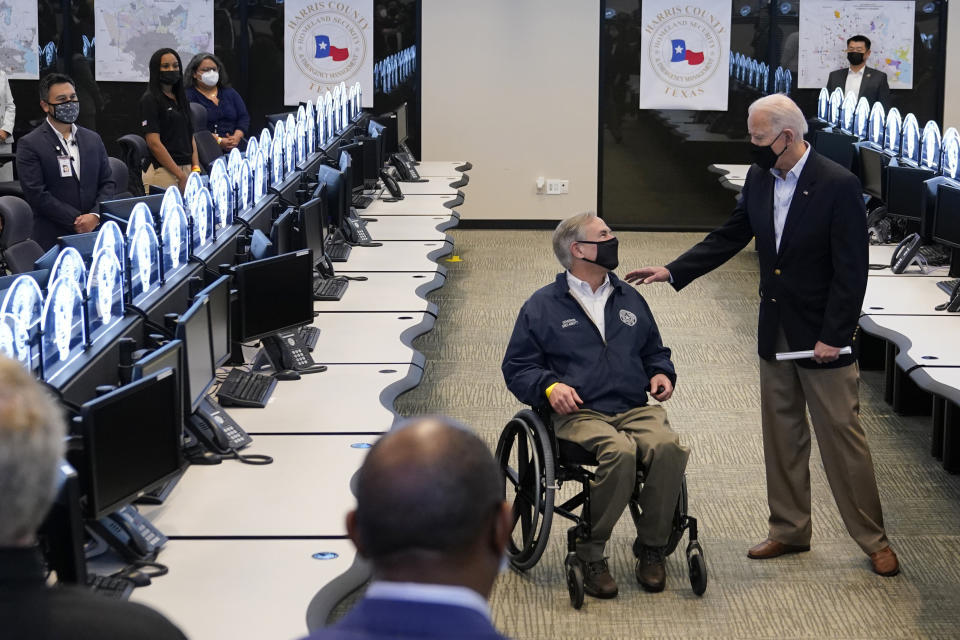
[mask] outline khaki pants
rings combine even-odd
[[[179,182],[175,175],[165,168],[161,166],[155,167],[151,164],[142,174],[142,179],[145,189],[148,190],[149,184],[161,188],[178,185]],[[185,174],[189,175],[192,166],[188,164],[179,167]]]
[[[617,521],[628,504],[636,483],[636,473],[638,464],[645,470],[645,483],[639,497],[641,515],[635,522],[638,538],[643,545],[664,546],[668,540],[689,452],[687,448],[680,445],[678,435],[670,429],[665,410],[659,405],[639,407],[623,413],[611,416],[588,410],[582,410],[563,416],[555,415],[553,421],[558,438],[577,443],[595,455],[599,463],[590,489],[592,529],[590,542],[578,544],[577,553],[582,560],[595,561],[602,558],[605,546]]]
[[[810,429],[806,414],[808,408],[817,439],[826,476],[843,521],[850,535],[866,553],[874,553],[888,546],[870,450],[859,422],[858,382],[859,370],[856,364],[834,369],[805,369],[790,361],[777,362],[760,359],[762,426],[769,510],[769,538],[786,544],[809,545],[812,533],[809,461],[811,444]],[[776,351],[789,351],[781,330]]]

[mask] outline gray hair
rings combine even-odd
[[[58,464],[64,454],[66,427],[60,407],[44,388],[16,361],[0,355],[0,546],[15,546],[31,540],[47,513],[55,495]]]
[[[584,229],[591,220],[598,216],[594,211],[587,211],[567,218],[561,221],[556,228],[552,236],[553,250],[558,260],[565,269],[570,269],[572,264],[572,258],[570,247],[573,242],[581,240],[584,234]]]
[[[808,132],[808,125],[803,113],[793,100],[783,94],[773,94],[756,99],[748,108],[748,116],[756,111],[762,111],[768,115],[773,129],[772,133],[778,133],[786,128],[792,130],[798,139]]]

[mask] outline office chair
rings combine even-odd
[[[196,133],[207,130],[208,115],[205,107],[198,103],[191,102],[190,104],[191,118],[193,126],[193,132]]]
[[[129,182],[129,170],[124,161],[113,157],[108,157],[111,169],[111,176],[115,184],[115,195],[110,199],[118,199],[132,196],[128,190]]]
[[[151,155],[144,138],[136,134],[128,134],[121,137],[117,140],[123,153],[123,159],[128,169],[128,191],[134,196],[141,196],[145,194],[142,175],[150,161]]]
[[[35,261],[45,252],[31,237],[33,229],[33,214],[32,210],[25,200],[12,196],[1,196],[0,201],[0,218],[3,224],[0,233],[0,261],[13,275],[33,270]]]

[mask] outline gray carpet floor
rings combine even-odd
[[[872,448],[888,533],[904,567],[899,577],[883,579],[871,573],[868,560],[846,533],[829,491],[816,446],[811,456],[814,532],[811,552],[768,561],[748,561],[745,550],[765,537],[767,516],[761,443],[756,335],[757,260],[749,249],[679,293],[664,284],[642,287],[673,356],[679,376],[676,392],[666,405],[672,425],[692,451],[688,469],[690,512],[698,518],[709,571],[709,585],[703,598],[692,595],[682,552],[669,557],[667,591],[656,595],[643,592],[633,578],[632,527],[627,514],[621,520],[608,547],[611,569],[620,586],[620,597],[606,602],[588,597],[581,611],[571,609],[562,572],[567,522],[557,517],[548,547],[540,563],[524,574],[504,572],[490,598],[495,624],[514,638],[874,638],[960,638],[960,477],[947,474],[929,454],[929,418],[900,418],[883,402],[880,372],[864,372],[861,385],[862,419]],[[521,406],[506,389],[498,366],[520,305],[537,288],[550,282],[559,269],[550,249],[550,232],[453,230],[459,262],[442,262],[449,269],[446,285],[431,296],[441,311],[435,329],[414,344],[428,358],[423,384],[398,399],[401,414],[444,413],[470,424],[493,448],[504,424]],[[701,238],[699,233],[655,233],[620,232],[621,274],[635,266],[664,263]]]

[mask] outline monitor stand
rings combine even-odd
[[[952,278],[960,278],[960,249],[956,248],[950,248],[950,263],[949,276]]]
[[[146,493],[135,500],[135,504],[158,505],[163,504],[166,499],[170,494],[182,477],[185,470],[185,467],[176,475],[159,487]]]

